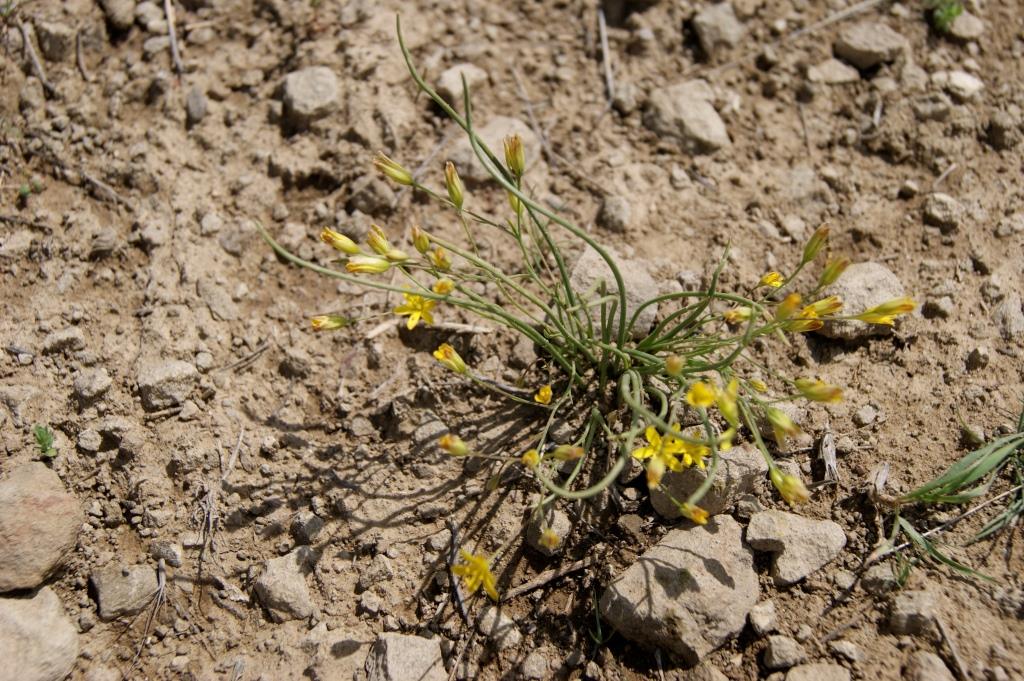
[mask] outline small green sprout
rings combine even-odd
[[[930,12],[931,23],[936,30],[942,33],[948,33],[954,20],[963,12],[963,4],[958,0],[926,0],[925,5]]]
[[[51,429],[43,425],[36,425],[33,429],[33,435],[42,457],[48,459],[57,456],[57,450],[53,447],[54,439],[54,435]]]

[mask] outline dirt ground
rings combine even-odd
[[[480,321],[442,310],[437,325],[406,332],[388,311],[397,301],[285,265],[258,237],[257,220],[297,253],[326,263],[332,255],[316,236],[325,224],[359,236],[372,218],[397,235],[416,222],[458,235],[433,206],[376,178],[372,155],[382,149],[441,187],[441,165],[458,135],[409,80],[395,37],[394,16],[400,11],[409,46],[430,80],[455,64],[472,63],[487,73],[474,87],[478,117],[517,117],[543,136],[531,181],[534,192],[608,243],[646,263],[663,290],[678,290],[677,276],[705,278],[731,243],[725,286],[797,264],[803,240],[821,223],[832,226],[834,252],[888,266],[922,307],[891,335],[846,344],[811,335],[764,348],[765,359],[778,369],[808,369],[847,390],[844,403],[810,409],[802,425],[815,440],[830,431],[839,443],[839,484],[820,486],[800,514],[837,521],[848,535],[842,555],[801,584],[777,590],[760,561],[761,597],[775,600],[779,631],[801,641],[811,661],[842,662],[856,679],[898,679],[914,653],[937,652],[956,675],[975,680],[1024,678],[1024,568],[1016,530],[964,547],[990,513],[982,512],[940,536],[952,552],[994,579],[974,581],[922,563],[904,587],[936,593],[948,640],[893,635],[886,626],[891,596],[867,593],[854,580],[878,538],[878,515],[862,491],[869,471],[888,461],[891,491],[908,491],[965,454],[964,423],[991,435],[1009,432],[1024,394],[1020,297],[1024,292],[1024,129],[1024,4],[1015,1],[966,3],[985,24],[981,35],[964,42],[933,31],[919,2],[882,3],[788,41],[781,38],[853,6],[845,0],[736,0],[743,39],[707,54],[693,30],[698,0],[631,2],[625,18],[608,2],[615,101],[608,101],[595,2],[189,0],[174,4],[183,75],[177,76],[159,17],[119,30],[98,2],[25,2],[17,15],[34,34],[56,35],[40,58],[50,89],[34,77],[13,18],[5,25],[0,63],[0,476],[39,456],[30,429],[47,423],[57,435],[52,466],[87,514],[75,551],[51,584],[80,633],[74,679],[346,679],[360,676],[369,646],[379,632],[436,633],[457,678],[524,678],[523,660],[538,652],[550,678],[715,678],[615,636],[595,646],[595,598],[606,584],[673,525],[654,514],[641,482],[622,489],[623,510],[588,514],[573,506],[574,530],[563,555],[548,559],[516,542],[497,570],[502,591],[588,555],[599,561],[505,604],[523,640],[500,651],[465,626],[451,605],[446,569],[452,520],[462,539],[492,551],[519,531],[536,489],[516,475],[490,490],[490,468],[466,466],[436,450],[436,437],[448,427],[497,449],[513,450],[532,424],[500,399],[465,386],[431,359],[429,349],[452,340],[483,373],[515,381],[534,352],[504,333],[455,328]],[[706,80],[732,143],[708,154],[689,150],[645,124],[651,93],[696,77]],[[165,540],[183,546],[181,567],[167,566],[167,599],[147,631],[148,612],[102,622],[89,576],[108,566],[156,565],[151,544]],[[808,71],[829,59],[841,29],[863,20],[882,21],[906,40],[906,50],[842,83],[813,82]],[[307,578],[313,613],[279,623],[253,591],[264,563],[308,543],[316,553]],[[337,77],[337,102],[310,124],[296,124],[281,101],[285,76],[313,65],[327,67]],[[734,681],[767,677],[764,639],[747,629],[704,663]],[[176,400],[145,399],[139,385],[174,362],[184,377]],[[381,315],[335,334],[314,334],[308,317],[329,312]],[[597,217],[606,195],[626,197],[631,217],[613,231]],[[971,73],[984,84],[980,92],[951,92],[935,73]],[[924,216],[935,191],[953,197],[951,225]],[[790,453],[808,480],[822,479],[813,449]],[[100,370],[112,380],[95,398],[75,382]],[[476,206],[501,208],[503,195],[470,183]],[[828,644],[839,638],[856,644],[859,660],[841,659]],[[765,483],[756,495],[764,507],[783,507]],[[920,521],[928,528],[954,515],[944,509]],[[641,519],[635,527],[619,521],[626,511]]]

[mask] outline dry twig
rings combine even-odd
[[[598,12],[598,23],[602,56],[602,62],[607,93],[607,104],[611,108],[615,90],[613,73],[612,70],[605,15],[603,9],[599,7]]]
[[[37,78],[38,78],[47,94],[53,97],[56,93],[55,87],[48,81],[40,61],[32,43],[31,35],[26,24],[22,21],[18,21],[17,26],[22,35],[23,43],[23,54],[29,61]]]
[[[177,75],[182,76],[184,71],[176,36],[174,10],[171,0],[164,0],[164,7],[168,25],[168,38],[169,36],[172,59]]]
[[[502,601],[507,601],[530,592],[564,576],[591,566],[596,562],[596,558],[592,557],[588,557],[570,564],[542,572],[535,578],[517,587],[511,589],[502,596]]]
[[[84,58],[82,46],[82,34],[80,28],[76,33],[76,61],[77,67],[83,79],[87,82],[92,82],[91,77],[86,68]]]

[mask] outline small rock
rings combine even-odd
[[[890,565],[886,563],[882,563],[870,566],[864,573],[861,579],[861,585],[865,591],[874,595],[882,595],[894,590],[898,587],[899,583]]]
[[[954,20],[949,27],[948,35],[960,41],[967,42],[977,40],[982,37],[985,31],[985,24],[981,19],[967,11],[963,11]]]
[[[955,312],[955,304],[952,296],[943,296],[938,298],[926,301],[922,308],[922,313],[924,317],[929,318],[949,319]]]
[[[600,613],[625,637],[646,646],[662,648],[680,657],[691,666],[736,635],[742,628],[749,611],[757,601],[758,585],[751,552],[742,543],[740,525],[728,515],[711,518],[706,526],[672,530],[611,583],[600,600]]]
[[[45,59],[54,62],[64,61],[73,51],[75,43],[75,31],[70,27],[64,24],[38,21],[34,24],[40,51]]]
[[[435,444],[440,437],[449,432],[448,426],[442,421],[436,419],[432,419],[417,428],[413,434],[413,443],[419,446]]]
[[[73,669],[79,652],[78,635],[75,627],[67,616],[57,594],[47,586],[28,596],[13,598],[0,598],[0,654],[4,667],[0,677],[14,681],[59,681],[69,676]]]
[[[112,380],[104,367],[96,369],[86,369],[79,373],[75,379],[73,386],[75,397],[81,402],[89,402],[96,399],[106,393],[112,384]]]
[[[206,115],[208,108],[208,102],[205,93],[198,87],[192,87],[186,98],[186,125],[190,127],[194,126],[201,122]]]
[[[835,55],[862,70],[896,59],[907,45],[905,38],[881,22],[868,21],[848,26],[841,31],[834,46]]]
[[[156,571],[152,566],[140,565],[122,568],[118,564],[94,571],[90,577],[90,583],[98,604],[98,613],[101,621],[111,621],[120,617],[138,614],[152,602],[158,588]]]
[[[454,65],[442,72],[437,81],[437,92],[448,102],[460,109],[463,102],[463,77],[472,97],[476,91],[476,87],[487,82],[489,78],[488,72],[479,67],[470,63]]]
[[[367,174],[353,181],[351,188],[351,195],[345,207],[351,212],[356,211],[370,215],[378,215],[390,212],[395,196],[390,184],[376,174]]]
[[[716,52],[723,48],[730,48],[736,46],[743,39],[745,32],[744,25],[737,19],[730,1],[706,5],[693,19],[693,25],[704,52],[710,57],[714,57]]]
[[[519,667],[518,674],[519,678],[525,681],[540,681],[549,677],[551,666],[547,657],[539,650],[533,650],[528,654]]]
[[[649,97],[643,123],[654,132],[677,139],[686,149],[697,152],[709,153],[731,145],[724,123],[710,101],[712,95],[709,87],[705,81],[688,81],[672,86],[654,90]]]
[[[889,626],[892,633],[896,635],[917,635],[930,632],[934,624],[936,607],[935,598],[930,592],[920,590],[918,591],[901,591],[894,596],[890,611]]]
[[[1024,313],[1021,296],[1015,292],[1010,292],[998,305],[993,312],[993,319],[1000,329],[1003,339],[1012,340],[1024,336]]]
[[[606,246],[605,250],[616,263],[624,279],[626,294],[626,316],[627,322],[644,302],[658,295],[660,291],[658,284],[649,273],[644,262],[623,258],[611,248]],[[593,248],[587,247],[573,266],[570,275],[570,284],[576,292],[593,291],[596,298],[599,282],[603,280],[608,294],[615,294],[618,290],[611,270],[605,261]],[[640,311],[632,331],[634,337],[643,337],[648,333],[657,316],[658,305],[649,305]],[[618,324],[612,321],[612,338],[618,335]]]
[[[377,584],[390,580],[394,575],[394,570],[388,557],[383,554],[378,554],[371,560],[370,564],[361,570],[358,582],[358,585],[361,590],[366,590]]]
[[[777,617],[775,603],[770,599],[756,604],[751,610],[748,616],[751,625],[755,632],[762,636],[775,630],[777,626]]]
[[[530,168],[541,160],[541,142],[530,126],[520,119],[501,116],[496,116],[491,118],[476,131],[478,135],[491,150],[496,152],[500,158],[504,137],[516,134],[522,139],[527,167],[526,174],[530,174]],[[485,183],[490,177],[477,158],[466,136],[461,136],[450,148],[449,159],[456,167],[462,179],[470,183]]]
[[[833,85],[853,83],[860,80],[860,74],[858,70],[835,58],[831,58],[817,65],[809,67],[807,74],[808,81],[817,82]]]
[[[948,118],[952,109],[952,102],[944,93],[931,93],[917,98],[912,101],[911,106],[917,119],[922,122],[931,121],[943,121]]]
[[[943,88],[956,100],[962,103],[970,101],[977,97],[984,88],[984,83],[978,78],[962,70],[956,70],[948,72],[942,71],[933,73],[931,77],[932,84]]]
[[[90,453],[98,452],[101,448],[103,439],[100,433],[94,429],[90,428],[84,430],[79,433],[76,443],[79,448],[84,451]]]
[[[526,541],[531,548],[545,555],[551,556],[560,552],[564,542],[572,530],[572,523],[567,514],[562,510],[549,505],[542,516],[532,512],[527,524]],[[555,546],[546,545],[542,540],[545,529],[550,529],[559,540]]]
[[[317,558],[316,553],[306,546],[300,546],[286,555],[265,561],[263,571],[254,584],[254,593],[268,611],[272,620],[276,622],[308,618],[314,613],[314,606],[305,576]]]
[[[324,520],[317,515],[310,511],[301,511],[296,514],[292,520],[290,528],[291,534],[298,544],[308,545],[313,543],[324,527]]]
[[[987,131],[988,142],[997,150],[1011,150],[1022,140],[1021,122],[1018,108],[1018,114],[1016,118],[1010,113],[1006,111],[996,111],[989,120]]]
[[[384,602],[378,595],[371,590],[361,593],[359,600],[359,610],[364,613],[372,617],[378,616],[384,607]]]
[[[874,423],[878,416],[878,410],[873,406],[869,404],[863,406],[854,413],[853,418],[854,424],[859,427],[863,427]]]
[[[984,347],[977,347],[972,349],[967,358],[966,366],[969,371],[975,371],[985,368],[989,363],[991,354],[989,349]]]
[[[193,365],[179,360],[169,360],[171,361],[146,363],[140,368],[137,378],[137,383],[143,406],[147,411],[154,411],[182,404],[185,400],[198,380],[199,374]]]
[[[151,23],[158,21],[164,18],[164,13],[160,6],[155,2],[148,0],[144,0],[137,4],[134,10],[134,16],[136,21],[141,27],[145,27]]]
[[[845,640],[840,639],[829,642],[829,648],[833,655],[843,658],[852,663],[858,663],[864,659],[864,653],[855,643]]]
[[[908,179],[902,183],[898,191],[899,198],[906,199],[912,198],[918,195],[920,191],[920,188],[917,182]]]
[[[298,347],[290,346],[286,346],[283,355],[279,368],[282,375],[291,378],[304,378],[308,376],[312,370],[312,358],[305,351]]]
[[[743,443],[721,454],[719,468],[709,490],[699,504],[712,515],[723,513],[732,507],[740,496],[754,492],[759,481],[764,479],[768,472],[768,467],[762,454],[752,445]],[[655,510],[664,518],[671,519],[682,517],[682,513],[673,499],[685,500],[706,480],[707,472],[698,468],[692,467],[680,472],[666,472],[659,487],[650,492],[650,500]]]
[[[108,22],[116,31],[124,31],[131,28],[135,20],[134,14],[135,6],[134,0],[98,0],[101,6]]]
[[[894,273],[882,264],[871,262],[851,264],[838,280],[822,292],[822,297],[837,295],[844,303],[843,314],[857,314],[875,306],[904,295],[903,285]],[[845,340],[853,340],[891,333],[891,327],[863,322],[856,320],[828,321],[818,333],[827,337]]]
[[[416,636],[394,633],[381,633],[377,638],[367,656],[365,663],[366,681],[446,681],[448,675],[445,670],[439,638],[429,639]]]
[[[772,568],[772,576],[776,586],[786,586],[796,583],[822,567],[839,555],[846,543],[846,536],[841,527],[830,520],[815,520],[783,511],[770,510],[755,514],[751,519],[747,529],[746,542],[756,550],[776,553]]]
[[[176,568],[182,566],[183,552],[181,544],[177,542],[166,540],[156,540],[151,543],[150,548],[150,555],[156,560],[164,560],[166,564]]]
[[[82,350],[85,346],[85,339],[82,330],[78,327],[70,327],[57,331],[51,332],[43,339],[42,350],[44,354],[52,354],[60,352]]]
[[[907,681],[954,681],[955,677],[940,657],[934,653],[926,651],[918,651],[912,655],[905,669],[903,678]]]
[[[233,321],[239,319],[240,313],[237,305],[227,290],[210,277],[204,275],[197,283],[197,293],[207,305],[214,318],[223,321]]]
[[[490,643],[498,650],[503,650],[516,647],[522,642],[522,635],[514,620],[510,617],[497,605],[489,604],[480,615],[477,624],[478,631],[489,639]]]
[[[851,677],[849,670],[838,665],[826,663],[811,663],[792,668],[785,677],[785,681],[850,681]]]
[[[625,197],[618,195],[608,195],[604,199],[597,217],[597,224],[610,231],[621,233],[626,233],[632,224],[633,212],[629,200]]]
[[[170,38],[166,35],[155,35],[145,40],[142,47],[144,55],[149,59],[170,49]]]
[[[38,586],[53,573],[73,551],[84,516],[77,499],[69,494],[58,476],[42,462],[32,462],[15,468],[6,480],[0,481],[0,548],[0,593],[18,589],[31,589]]]
[[[923,209],[923,217],[925,224],[939,227],[943,233],[950,233],[958,228],[962,219],[963,210],[959,202],[949,195],[942,193],[934,193],[925,198]]]
[[[315,66],[292,72],[285,77],[282,89],[282,95],[284,122],[291,130],[298,131],[306,129],[314,121],[324,117],[336,110],[339,96],[337,77],[331,69],[323,66]]]
[[[772,670],[787,669],[804,662],[807,658],[806,652],[798,642],[786,636],[778,635],[768,636],[768,644],[763,657],[765,667]]]
[[[220,231],[224,223],[222,218],[215,211],[209,211],[204,214],[200,220],[200,234],[203,236],[208,236],[216,234]]]

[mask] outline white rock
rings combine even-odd
[[[940,192],[936,192],[927,196],[924,202],[922,212],[925,224],[939,227],[943,233],[948,233],[956,230],[959,226],[963,216],[963,209],[959,202],[951,196]]]
[[[842,314],[857,314],[880,304],[904,295],[903,285],[893,272],[882,264],[871,262],[851,264],[837,281],[822,292],[821,297],[838,295],[844,303]],[[891,333],[891,327],[852,320],[826,323],[818,333],[827,337],[848,340],[852,340]]]
[[[724,122],[710,102],[711,94],[707,83],[698,80],[685,82],[653,91],[648,100],[644,120],[645,125],[656,133],[674,138],[691,151],[709,153],[731,145]]]
[[[498,605],[488,604],[480,616],[477,622],[478,631],[489,639],[490,643],[498,650],[503,650],[516,647],[522,642],[522,635],[514,620],[503,611]]]
[[[541,162],[541,142],[528,124],[519,119],[502,116],[495,116],[476,129],[476,133],[499,160],[504,158],[503,141],[505,137],[518,134],[522,140],[526,161],[528,177],[532,166]],[[467,137],[461,135],[458,140],[452,147],[449,154],[449,160],[453,162],[462,179],[478,183],[487,181],[490,177],[475,155]],[[481,121],[475,121],[476,126]]]
[[[105,394],[112,384],[112,380],[105,368],[98,368],[96,369],[85,369],[76,376],[73,385],[75,395],[80,401],[85,402],[91,401]]]
[[[158,588],[156,569],[148,565],[138,565],[130,567],[122,567],[116,564],[94,571],[90,577],[90,582],[97,599],[99,618],[104,621],[110,621],[121,617],[134,615],[140,612],[152,602]]]
[[[758,513],[752,516],[747,529],[746,542],[756,550],[776,553],[772,568],[772,576],[776,586],[786,586],[796,583],[825,565],[839,555],[846,543],[846,536],[841,527],[830,520],[815,520],[783,511],[770,510]]]
[[[447,681],[448,675],[445,670],[439,640],[395,633],[381,633],[377,638],[366,659],[365,666],[368,681]]]
[[[775,604],[773,600],[769,599],[755,605],[751,610],[748,617],[752,627],[757,634],[763,635],[775,630],[777,626],[777,617]]]
[[[908,46],[904,37],[881,22],[868,21],[848,26],[841,31],[834,46],[835,55],[860,69],[867,69],[882,63],[892,61]]]
[[[463,101],[463,77],[470,90],[471,98],[477,91],[477,86],[486,83],[489,78],[488,72],[471,63],[456,64],[442,72],[437,82],[437,91],[442,97],[460,111]],[[499,153],[498,157],[503,158]]]
[[[721,454],[718,470],[709,490],[699,504],[713,516],[729,510],[741,495],[754,492],[758,482],[767,476],[768,466],[759,450],[750,444],[741,444]],[[650,491],[650,500],[655,510],[662,516],[669,519],[682,517],[679,508],[672,499],[683,500],[690,496],[706,479],[706,471],[692,467],[681,472],[666,472],[659,488]]]
[[[768,636],[768,644],[763,659],[765,667],[772,670],[787,669],[803,662],[808,658],[806,652],[798,642],[790,637],[779,635]]]
[[[858,70],[835,58],[830,58],[819,64],[809,68],[807,75],[809,81],[814,82],[818,82],[833,85],[853,83],[860,80],[860,74]]]
[[[966,102],[975,99],[981,92],[984,88],[984,82],[973,75],[961,70],[955,70],[948,73],[944,81],[940,77],[938,80],[954,99],[960,102]]]
[[[862,661],[864,658],[864,654],[860,647],[851,641],[841,639],[829,642],[829,648],[832,653],[849,661],[855,663]]]
[[[710,56],[714,56],[717,49],[735,47],[744,38],[745,30],[743,25],[737,18],[730,2],[722,2],[707,5],[693,18],[693,25],[704,52]]]
[[[828,663],[812,663],[792,668],[786,675],[785,681],[850,681],[851,677],[849,670],[841,666]]]
[[[316,553],[306,546],[300,546],[288,554],[265,562],[263,571],[254,584],[255,593],[274,621],[279,622],[295,619],[305,619],[314,613],[314,606],[305,576],[316,558]]]
[[[985,31],[985,24],[981,19],[967,11],[963,11],[960,15],[956,17],[949,27],[949,35],[959,40],[966,42],[977,40],[982,37]]]
[[[179,360],[146,363],[141,367],[137,376],[137,384],[143,406],[148,412],[179,405],[183,403],[198,380],[199,374],[193,365]]]
[[[303,130],[313,122],[337,110],[339,96],[337,76],[330,68],[323,66],[316,66],[303,69],[290,73],[285,77],[282,90],[282,96],[284,123],[294,130]]]
[[[73,670],[78,653],[78,635],[75,627],[66,615],[59,598],[48,586],[29,596],[16,598],[0,598],[0,658],[3,662],[0,678],[12,681],[59,681],[67,677]]]

